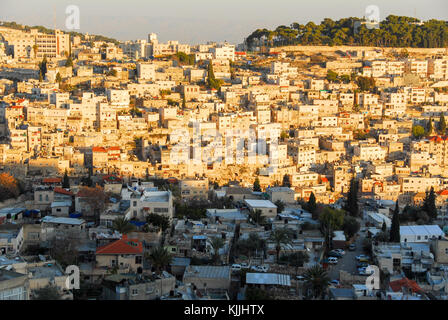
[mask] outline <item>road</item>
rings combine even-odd
[[[341,258],[338,259],[338,263],[335,265],[330,265],[328,272],[329,276],[331,280],[339,279],[339,271],[342,270],[352,274],[357,274],[357,262],[355,258],[356,256],[364,253],[362,246],[363,241],[367,233],[359,231],[355,242],[356,246],[356,251],[349,251],[347,247],[345,250],[345,255]]]

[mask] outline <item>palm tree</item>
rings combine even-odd
[[[265,216],[262,215],[262,211],[260,209],[256,209],[255,211],[250,213],[249,215],[252,220],[257,224],[263,224],[265,220]]]
[[[151,250],[151,252],[145,256],[146,258],[151,264],[155,269],[157,273],[160,273],[165,267],[171,263],[172,258],[171,256],[165,248],[161,247],[157,247]]]
[[[223,239],[218,237],[214,237],[211,241],[211,245],[213,249],[213,261],[218,262],[219,258],[219,249],[221,249],[224,245],[224,241]]]
[[[312,290],[314,298],[323,297],[325,290],[329,285],[330,279],[326,271],[320,265],[316,265],[308,269],[307,269],[304,275],[306,287]]]
[[[276,260],[278,264],[279,259],[279,255],[281,250],[284,245],[289,244],[291,243],[290,230],[289,230],[285,228],[281,229],[277,229],[271,232],[270,236],[270,240],[274,242],[275,243],[276,255]]]
[[[126,234],[131,232],[134,230],[134,226],[124,217],[119,217],[114,220],[113,221],[112,225],[112,229],[117,231],[123,234]]]

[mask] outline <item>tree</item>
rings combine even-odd
[[[276,260],[278,264],[279,259],[279,255],[281,250],[283,246],[291,243],[291,239],[290,235],[291,231],[285,228],[281,229],[277,229],[272,231],[270,235],[270,240],[274,242],[275,246],[276,254]]]
[[[65,67],[73,67],[73,61],[71,57],[72,56],[69,56],[66,61],[65,63]]]
[[[435,202],[436,201],[436,197],[433,186],[431,187],[430,191],[426,193],[422,208],[423,211],[426,212],[430,219],[432,220],[437,218],[437,210]]]
[[[127,217],[119,217],[115,219],[114,219],[112,223],[112,229],[117,231],[122,234],[126,234],[131,232],[135,229],[134,225],[129,222],[130,221],[125,218]]]
[[[396,203],[392,218],[390,233],[389,241],[392,242],[400,242],[400,230],[399,211],[398,201],[397,199]]]
[[[105,209],[107,197],[102,187],[97,184],[95,187],[90,187],[84,186],[80,187],[79,193],[83,199],[87,204],[90,208],[93,213],[94,219],[96,224],[99,224],[99,219],[101,212]]]
[[[325,238],[325,242],[328,250],[330,248],[331,240],[332,234],[333,236],[333,231],[342,228],[344,220],[345,213],[341,210],[333,209],[329,207],[325,207],[319,217],[321,231]]]
[[[57,287],[49,284],[45,287],[33,290],[33,299],[31,300],[61,300],[61,295]]]
[[[50,256],[56,260],[64,269],[69,265],[77,264],[78,252],[78,245],[76,240],[69,237],[69,235],[65,235],[61,237],[60,236],[56,236],[49,241],[49,250]]]
[[[40,72],[42,76],[42,78],[45,78],[47,71],[47,57],[45,53],[43,59],[39,64],[39,66]]]
[[[36,45],[33,45],[34,58],[36,58],[37,57],[38,45],[34,44]]]
[[[422,126],[418,125],[414,125],[412,128],[412,134],[414,137],[419,139],[425,135],[425,130]]]
[[[352,178],[350,182],[350,188],[348,193],[347,198],[346,204],[344,209],[349,212],[350,215],[354,217],[358,217],[359,216],[358,195],[359,184],[357,179],[353,178]]]
[[[352,238],[359,230],[360,228],[360,224],[356,218],[350,216],[346,216],[345,215],[343,224],[342,229],[347,236],[348,238]]]
[[[236,243],[236,247],[238,254],[242,254],[246,255],[250,257],[255,253],[261,252],[264,253],[266,249],[266,240],[261,238],[257,233],[250,233],[248,238],[246,239],[241,239]]]
[[[56,74],[56,79],[55,79],[57,83],[61,83],[62,82],[62,78],[59,72]]]
[[[259,209],[255,209],[255,210],[249,213],[249,217],[257,224],[264,224],[265,220],[265,216],[262,215],[262,211]]]
[[[373,77],[367,77],[359,76],[356,81],[356,82],[358,86],[361,91],[372,91],[375,87],[375,81]]]
[[[69,178],[67,172],[67,171],[66,169],[63,177],[62,186],[62,188],[67,189],[71,188],[70,187],[70,183]]]
[[[384,234],[387,230],[387,226],[385,221],[383,220],[382,228],[381,229]]]
[[[170,220],[168,216],[156,214],[154,213],[150,213],[146,218],[147,223],[148,223],[154,226],[159,227],[164,233],[170,226]]]
[[[167,266],[171,263],[172,259],[171,255],[168,252],[165,248],[161,247],[154,247],[149,254],[146,254],[146,258],[156,270],[156,272],[160,274],[164,269]]]
[[[302,251],[298,251],[287,255],[282,255],[280,258],[280,263],[295,267],[295,274],[297,275],[298,268],[303,266],[306,263],[308,263],[310,258],[307,252]]]
[[[308,211],[312,214],[314,214],[316,212],[317,208],[316,198],[314,194],[314,192],[311,192],[310,196],[308,200],[307,205],[306,207]]]
[[[214,75],[213,66],[211,61],[210,59],[208,67],[207,82],[208,86],[211,88],[218,90],[220,89],[222,82],[220,79],[216,79]]]
[[[257,192],[261,192],[261,188],[259,179],[257,176],[256,178],[253,185],[253,191]]]
[[[287,187],[290,188],[291,186],[291,182],[290,178],[291,179],[290,175],[286,174],[283,176],[283,180],[282,185],[283,187]]]
[[[443,112],[442,112],[440,116],[439,122],[438,125],[439,134],[444,135],[446,132],[446,122]]]
[[[325,291],[328,287],[330,282],[330,279],[326,271],[320,265],[316,265],[307,269],[304,274],[305,287],[311,291],[311,296],[314,298],[323,298]]]
[[[275,204],[277,207],[277,212],[278,214],[282,212],[283,212],[284,208],[285,210],[285,205],[280,199],[276,201]]]
[[[389,234],[388,236],[387,232],[381,232],[377,233],[374,238],[376,241],[381,242],[387,242],[389,239]]]
[[[3,201],[12,198],[17,198],[20,194],[20,190],[18,182],[13,176],[8,173],[4,172],[0,174],[0,201]]]
[[[213,251],[213,260],[216,264],[219,260],[219,250],[223,247],[225,243],[223,239],[219,237],[213,237],[210,244],[211,244]]]
[[[338,78],[338,73],[335,72],[331,70],[328,70],[327,73],[326,79],[330,82],[336,82]]]
[[[430,118],[427,125],[427,130],[426,134],[429,136],[432,135],[434,130],[433,125],[432,117],[430,117]]]

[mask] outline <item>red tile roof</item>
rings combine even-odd
[[[142,243],[137,240],[139,239],[128,239],[126,235],[123,235],[123,238],[104,246],[96,248],[96,254],[142,254],[143,250]]]
[[[105,148],[101,147],[93,147],[92,150],[92,152],[101,152],[106,153],[107,151]]]
[[[45,178],[41,181],[44,183],[61,183],[62,181],[62,179],[60,178]]]
[[[390,282],[390,285],[391,289],[395,292],[401,292],[403,287],[413,290],[411,291],[417,293],[423,291],[416,282],[416,281],[408,279],[407,277],[406,277],[399,280],[393,281]]]
[[[448,136],[440,136],[436,135],[438,136],[433,136],[429,138],[429,141],[440,142],[448,140]]]
[[[439,191],[438,194],[444,196],[448,196],[448,190],[441,190],[443,191]]]
[[[67,190],[62,188],[56,187],[55,189],[54,187],[54,192],[58,193],[72,196],[73,194],[73,193]]]

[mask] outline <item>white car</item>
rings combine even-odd
[[[250,267],[250,265],[248,263],[244,262],[240,264],[241,268],[244,269],[249,269]]]
[[[329,257],[328,259],[328,263],[333,264],[337,264],[338,262],[338,258],[334,257]]]
[[[251,266],[251,268],[250,269],[257,272],[261,272],[266,273],[269,269],[270,268],[266,265],[262,265],[264,266]]]
[[[270,267],[268,266],[270,265],[265,264],[261,266],[260,267],[263,273],[264,272],[268,272]]]
[[[234,271],[240,271],[242,268],[240,264],[234,264],[231,266],[231,270]]]
[[[346,254],[344,253],[346,252],[342,249],[336,249],[333,251],[340,253],[342,255]]]

